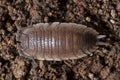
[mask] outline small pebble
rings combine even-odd
[[[114,24],[115,22],[115,21],[111,19],[110,22]]]
[[[90,22],[91,21],[90,17],[86,17],[86,21]]]

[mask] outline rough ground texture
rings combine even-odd
[[[120,0],[0,0],[0,80],[120,80]],[[39,66],[34,68],[33,64],[31,60],[26,58],[19,55],[16,46],[17,42],[15,38],[16,37],[15,35],[17,31],[20,27],[26,27],[30,26],[31,21],[33,24],[43,22],[72,22],[87,25],[85,26],[91,27],[98,31],[101,34],[105,34],[107,37],[101,40],[107,44],[100,46],[98,46],[98,50],[95,51],[92,56],[88,56],[81,59],[71,60],[62,61],[58,62],[54,61],[40,61],[36,60],[36,61]]]

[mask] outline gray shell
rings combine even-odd
[[[97,40],[98,33],[94,30],[83,25],[74,23],[64,23],[55,22],[51,23],[40,23],[36,24],[31,27],[26,28],[18,31],[17,34],[17,38],[16,36],[17,41],[19,41],[21,42],[20,46],[18,43],[18,49],[22,51],[25,54],[31,57],[35,58],[39,60],[62,60],[73,59],[77,59],[86,56],[88,51],[92,50],[93,47],[95,47]]]

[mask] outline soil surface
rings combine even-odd
[[[120,80],[120,0],[0,0],[0,80]],[[98,49],[94,52],[92,56],[87,55],[89,56],[83,58],[74,60],[58,61],[41,61],[35,60],[36,62],[39,66],[35,67],[32,61],[32,60],[29,59],[19,55],[18,50],[16,46],[17,45],[16,36],[15,36],[18,29],[22,27],[28,27],[31,25],[31,21],[33,25],[34,24],[42,22],[72,22],[82,24],[91,27],[100,33],[106,35],[106,38],[100,40],[106,44],[98,46]]]

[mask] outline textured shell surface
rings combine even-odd
[[[40,23],[36,24],[31,27],[25,28],[26,29],[21,29],[17,34],[16,40],[21,42],[19,46],[19,49],[25,54],[39,60],[62,60],[73,59],[77,59],[83,57],[87,55],[86,52],[91,50],[95,45],[97,41],[97,38],[98,34],[94,29],[90,28],[89,28],[84,25],[73,23],[64,23],[55,22],[51,23]]]

